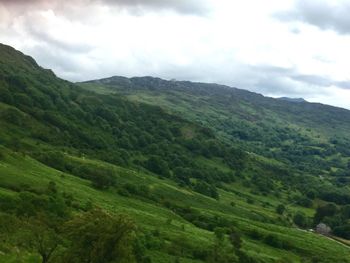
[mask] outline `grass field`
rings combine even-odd
[[[283,226],[283,220],[278,226],[278,216],[274,211],[277,204],[285,201],[283,197],[278,199],[272,196],[260,196],[252,194],[245,188],[237,184],[227,185],[224,190],[220,190],[221,197],[219,201],[197,193],[188,189],[180,188],[172,181],[160,179],[153,175],[138,171],[130,170],[98,161],[67,156],[78,162],[92,163],[96,165],[107,166],[115,170],[118,184],[129,183],[148,186],[152,193],[166,200],[172,200],[180,205],[190,207],[208,216],[219,216],[232,221],[236,228],[245,233],[255,230],[266,235],[271,233],[287,243],[293,248],[286,250],[274,247],[247,235],[243,235],[243,250],[252,256],[257,257],[263,262],[308,262],[313,258],[321,260],[315,262],[349,262],[350,249],[333,241],[316,234],[298,230],[297,228]],[[170,254],[172,241],[180,240],[184,243],[203,248],[210,247],[213,239],[213,233],[195,226],[170,210],[158,203],[141,198],[120,196],[114,188],[107,191],[98,191],[90,186],[90,182],[48,167],[27,156],[8,151],[6,155],[0,163],[0,195],[11,195],[15,193],[12,189],[19,185],[26,185],[37,189],[44,188],[50,181],[54,181],[60,190],[70,193],[74,196],[74,201],[83,204],[92,201],[94,205],[102,207],[113,213],[121,213],[130,215],[136,222],[140,229],[147,231],[157,230],[165,241],[167,245],[159,251],[147,251],[152,258],[152,262],[171,262],[176,258]],[[1,262],[38,262],[37,257],[10,250],[10,254],[2,252],[0,256]],[[199,262],[186,257],[185,251],[181,262]],[[299,208],[291,206],[287,209],[291,211]],[[247,203],[247,197],[253,200],[253,203]],[[305,213],[310,214],[312,210],[305,209]]]

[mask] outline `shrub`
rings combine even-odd
[[[276,212],[281,215],[283,214],[285,210],[285,206],[283,204],[279,204],[276,208]]]
[[[304,214],[300,212],[298,212],[294,215],[293,220],[293,222],[298,226],[303,228],[307,226],[307,220]]]

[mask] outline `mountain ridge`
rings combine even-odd
[[[305,99],[301,98],[284,97],[283,97],[278,97],[280,98],[276,98],[278,99],[287,101],[299,103],[302,102],[307,102]],[[331,106],[330,104],[329,106]]]
[[[176,80],[172,79],[168,80],[160,77],[148,76],[139,76],[129,77],[114,75],[114,76],[88,80],[76,82],[77,84],[81,84],[98,83],[110,85],[124,83],[125,87],[130,84],[133,80],[141,79],[152,80],[160,82],[164,82],[182,84],[190,84],[207,86],[211,86],[215,91],[215,88],[230,89],[240,92],[252,95],[261,96],[268,99],[285,101],[288,102],[304,102],[312,105],[316,105],[328,107],[335,108],[347,111],[350,111],[350,110],[339,106],[321,103],[322,102],[309,102],[303,98],[281,97],[277,97],[277,98],[264,95],[260,93],[242,88],[240,88],[223,84],[219,84],[212,82],[189,81],[187,80]]]

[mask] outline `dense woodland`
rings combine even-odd
[[[345,133],[350,123],[350,112],[326,106],[280,101],[243,91],[215,85],[160,80],[151,78],[115,78],[76,85],[58,78],[52,72],[42,68],[31,58],[7,46],[0,45],[0,210],[0,251],[11,256],[16,248],[33,256],[32,262],[161,262],[287,262],[277,256],[271,261],[252,253],[245,245],[256,243],[285,255],[286,251],[294,251],[295,255],[310,262],[332,262],[319,256],[317,251],[310,252],[292,240],[288,240],[279,232],[269,232],[262,226],[310,229],[321,222],[330,226],[334,235],[350,240],[350,151],[350,137]],[[142,211],[153,214],[163,211],[170,214],[164,222],[168,228],[178,226],[179,230],[167,233],[161,232],[154,221],[140,226],[137,213]],[[126,208],[135,201],[138,205],[130,213],[112,209],[105,205],[109,197],[125,201]],[[192,231],[201,231],[199,235],[210,235],[203,244],[195,244],[177,233],[187,232],[185,224]],[[5,169],[23,163],[31,166],[19,174]],[[57,176],[44,179],[36,176],[42,169]],[[156,261],[152,251],[161,251],[168,258]],[[344,263],[348,258],[340,254],[327,256]],[[243,224],[244,220],[251,220],[257,224],[255,228]],[[154,187],[154,183],[171,187],[167,191]],[[62,185],[65,180],[72,180],[72,186],[66,188]],[[97,199],[85,197],[92,190]],[[146,211],[154,206],[157,212]],[[190,193],[185,199],[179,194]],[[242,222],[235,216],[242,216]],[[322,125],[329,118],[329,123]]]

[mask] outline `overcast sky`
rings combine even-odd
[[[73,81],[81,81],[119,75],[131,77],[149,75],[169,79],[187,80],[219,83],[250,90],[270,96],[302,97],[310,101],[317,101],[350,109],[350,0],[161,0],[0,0],[0,42],[10,45],[35,58],[42,67],[53,69],[58,76]]]

